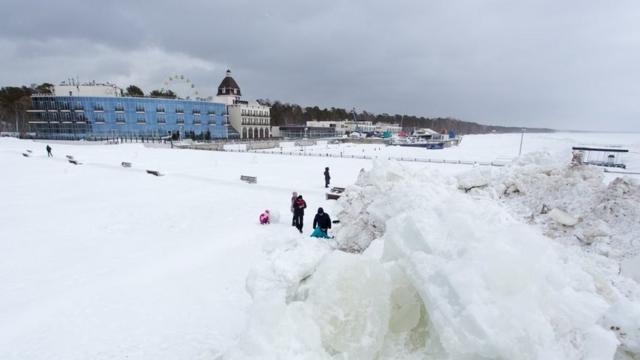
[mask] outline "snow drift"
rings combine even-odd
[[[430,172],[409,169],[392,162],[378,162],[370,172],[363,172],[356,183],[339,202],[342,228],[336,230],[337,240],[327,241],[307,238],[284,241],[268,248],[269,260],[257,266],[248,279],[248,288],[254,300],[251,320],[238,345],[227,352],[225,358],[372,359],[376,358],[433,359],[504,358],[513,359],[599,359],[624,358],[637,351],[639,318],[624,314],[638,314],[638,302],[630,301],[617,288],[609,286],[611,273],[599,271],[596,263],[575,248],[555,242],[491,197],[471,196],[459,190],[464,181]],[[468,175],[477,186],[488,187],[493,174],[483,174],[488,181],[479,181],[477,175]]]

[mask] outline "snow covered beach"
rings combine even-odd
[[[638,181],[630,177],[623,182],[590,168],[572,171],[568,166],[571,146],[586,143],[620,144],[629,147],[628,170],[640,170],[640,137],[636,134],[564,134],[526,134],[523,158],[500,170],[471,166],[180,150],[146,148],[139,144],[89,146],[53,144],[54,159],[47,159],[43,143],[0,138],[1,187],[4,191],[0,219],[0,356],[4,359],[102,359],[331,358],[441,358],[582,359],[626,358],[640,351],[640,297],[637,256],[640,251]],[[517,155],[520,134],[467,136],[459,147],[435,151],[363,145],[316,145],[303,151],[410,155],[481,161],[508,160]],[[319,205],[342,222],[335,227],[336,242],[308,238],[311,219]],[[303,236],[290,226],[288,201],[292,190],[303,194],[308,205]],[[583,219],[575,228],[562,227],[540,211],[541,204],[559,208]],[[332,183],[350,188],[338,203],[325,200],[322,173],[325,166],[331,167]],[[257,215],[266,208],[279,212],[281,220],[268,226],[259,226]],[[240,175],[258,176],[258,185],[240,183]],[[83,164],[75,167],[63,157],[70,153]],[[614,203],[598,210],[605,192]],[[156,168],[166,176],[153,177],[143,170]],[[35,151],[28,159],[20,155],[26,148]],[[121,161],[132,161],[132,169],[121,168]],[[365,250],[361,255],[334,249]],[[463,188],[471,183],[478,187],[467,193]]]

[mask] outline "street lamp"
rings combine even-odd
[[[521,156],[522,150],[523,140],[524,134],[526,130],[526,128],[522,128],[520,144],[519,151],[519,155],[517,156]]]

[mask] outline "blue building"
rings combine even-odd
[[[33,95],[30,124],[31,131],[37,138],[80,139],[89,139],[129,137],[159,138],[170,136],[175,138],[194,137],[209,139],[237,137],[238,133],[229,127],[229,122],[225,104],[207,101],[142,97],[120,97],[116,87],[109,84],[89,84],[68,86],[64,84],[56,88],[56,95]]]

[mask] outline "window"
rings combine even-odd
[[[116,104],[115,107],[115,112],[124,112],[124,106],[121,104]]]
[[[182,117],[178,117],[176,121],[177,124],[183,125],[184,123],[184,118]]]
[[[103,105],[101,104],[95,104],[94,107],[94,111],[104,111]]]
[[[166,120],[164,116],[158,116],[157,121],[158,124],[166,124]]]
[[[126,122],[125,117],[122,115],[116,115],[116,124],[125,124]]]
[[[144,106],[140,105],[136,105],[136,112],[141,113],[145,112],[145,110]]]
[[[158,106],[157,105],[156,112],[160,113],[164,113],[165,111],[164,106]]]
[[[145,124],[146,122],[145,118],[143,117],[138,117],[136,121],[137,124]]]
[[[196,108],[194,108],[192,112],[194,114],[200,114],[200,109]]]
[[[184,113],[184,109],[181,107],[177,107],[176,109],[176,113]]]
[[[97,123],[95,124],[104,124],[105,122],[105,118],[102,116],[96,116],[95,122]]]

